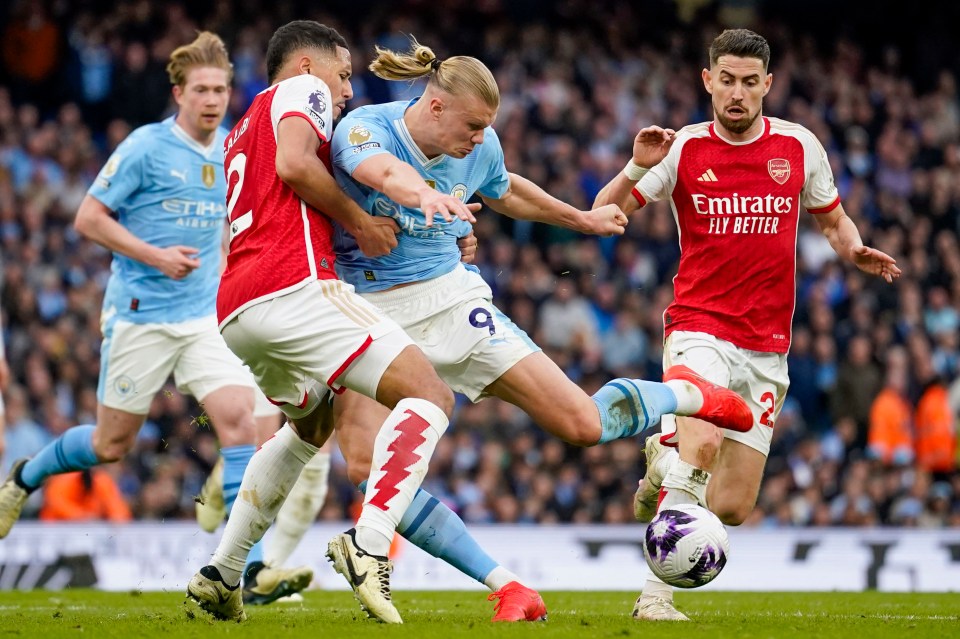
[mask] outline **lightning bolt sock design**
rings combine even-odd
[[[441,409],[429,401],[417,398],[407,398],[400,401],[384,423],[376,437],[364,505],[356,527],[358,545],[371,554],[386,555],[397,526],[410,505],[427,471],[429,462],[437,443],[449,424],[448,418]]]

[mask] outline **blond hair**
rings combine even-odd
[[[173,51],[166,68],[171,84],[183,87],[186,83],[187,74],[190,69],[196,67],[211,67],[223,69],[228,72],[228,80],[232,78],[233,66],[229,59],[228,53],[225,45],[219,36],[209,31],[204,31],[199,33],[195,40],[189,44],[181,46]]]
[[[499,90],[494,76],[484,63],[475,58],[467,56],[454,56],[441,61],[429,47],[420,44],[412,37],[410,53],[401,54],[378,46],[375,48],[377,56],[368,67],[378,77],[388,80],[411,80],[430,75],[428,83],[451,95],[472,95],[480,98],[488,106],[495,109],[499,108],[500,100]]]

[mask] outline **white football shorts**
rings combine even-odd
[[[211,392],[230,385],[256,387],[252,375],[228,347],[218,331],[216,316],[212,315],[184,322],[136,324],[112,317],[102,327],[104,337],[101,348],[101,365],[97,399],[105,406],[135,414],[147,414],[154,397],[172,373],[178,390],[191,395],[201,401]]]
[[[279,416],[282,412],[278,406],[269,400],[259,386],[255,386],[254,418],[275,416]],[[254,380],[251,372],[251,380]],[[249,367],[244,366],[249,371]]]
[[[493,305],[491,289],[477,272],[460,265],[453,271],[437,278],[386,291],[361,295],[397,322],[423,351],[434,366],[441,379],[455,391],[462,393],[475,403],[486,396],[485,389],[523,358],[540,350],[519,327]]]
[[[664,346],[663,369],[682,363],[709,380],[741,395],[753,412],[755,420],[754,427],[745,433],[722,429],[725,437],[744,444],[765,455],[769,454],[774,425],[784,402],[789,384],[786,355],[748,350],[706,333],[698,332],[676,331],[668,336]],[[676,445],[675,415],[663,415],[661,442]]]
[[[254,304],[242,311],[222,328],[221,332],[227,344],[250,368],[257,383],[269,399],[289,418],[296,419],[311,414],[330,392],[339,393],[346,387],[374,398],[382,375],[402,350],[414,343],[398,325],[355,293],[352,286],[338,280],[316,280],[290,293]]]

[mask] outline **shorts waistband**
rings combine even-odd
[[[440,276],[408,285],[388,290],[362,294],[363,297],[383,310],[423,300],[441,293],[446,287],[455,283],[463,274],[466,270],[459,265],[456,269]]]

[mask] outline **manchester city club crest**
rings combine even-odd
[[[216,178],[215,167],[211,164],[204,164],[202,167],[202,173],[201,175],[203,184],[207,188],[213,188]]]
[[[779,158],[777,159],[770,159],[768,162],[768,171],[772,179],[782,186],[789,178],[791,169],[789,161],[785,159]]]
[[[467,197],[467,188],[465,184],[459,183],[452,188],[451,193],[452,196],[464,202],[466,201]]]
[[[135,383],[133,379],[126,375],[121,375],[115,380],[114,385],[115,391],[121,396],[127,396],[135,392]]]

